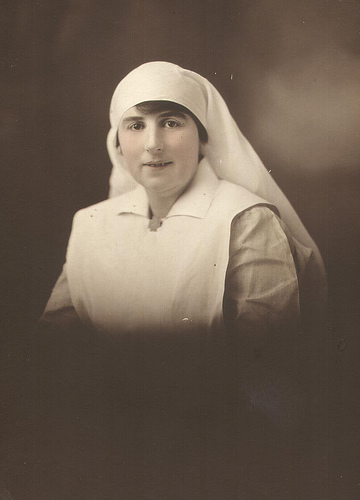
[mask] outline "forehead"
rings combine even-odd
[[[169,106],[162,106],[161,109],[144,109],[140,106],[135,105],[127,110],[122,116],[120,122],[128,121],[132,119],[144,119],[148,116],[153,117],[159,117],[174,116],[179,117],[185,119],[191,119],[190,115],[184,111],[176,109],[172,109],[171,105]]]

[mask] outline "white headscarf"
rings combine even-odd
[[[324,277],[325,273],[321,256],[316,245],[305,228],[289,201],[277,185],[250,144],[240,131],[220,94],[210,82],[195,72],[184,69],[172,63],[156,61],[141,65],[128,74],[118,85],[111,100],[110,113],[111,128],[108,134],[107,147],[113,166],[110,182],[110,196],[115,196],[134,189],[136,183],[127,171],[116,148],[116,140],[119,123],[122,116],[129,108],[146,101],[171,101],[186,107],[197,117],[207,130],[208,142],[202,145],[201,151],[218,177],[244,187],[277,207],[283,220],[294,237],[304,245],[313,249],[320,273]]]

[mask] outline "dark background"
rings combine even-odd
[[[1,289],[1,322],[4,336],[33,322],[39,317],[63,263],[73,214],[78,209],[106,198],[110,168],[105,143],[108,126],[108,107],[114,87],[131,69],[146,61],[167,60],[196,71],[210,80],[222,94],[238,124],[294,206],[322,252],[328,274],[330,319],[324,350],[327,354],[330,395],[328,404],[330,468],[328,499],[357,498],[360,490],[359,443],[359,232],[360,94],[359,37],[360,3],[356,0],[263,0],[193,1],[151,0],[143,1],[83,0],[32,2],[18,1],[1,1],[2,15],[1,141],[3,198],[1,202],[3,243]]]

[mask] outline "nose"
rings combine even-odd
[[[162,151],[163,147],[162,139],[161,134],[161,130],[155,125],[151,126],[147,126],[146,130],[145,149],[149,152],[154,153]]]

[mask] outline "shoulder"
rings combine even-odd
[[[237,239],[240,237],[244,240],[247,238],[255,238],[258,240],[265,240],[269,242],[274,240],[287,242],[291,237],[286,227],[271,205],[259,204],[248,208],[236,214],[232,221],[231,228],[231,237]]]
[[[278,215],[276,208],[269,204],[263,203],[259,203],[248,208],[239,213],[234,217],[233,222],[234,225],[243,225],[247,224],[256,225],[261,225],[265,226],[269,224],[281,227],[285,227],[284,223],[283,223]]]
[[[96,217],[100,217],[104,215],[112,213],[115,211],[117,202],[118,201],[118,197],[115,198],[107,199],[87,207],[83,208],[76,212],[74,218],[77,219],[91,218]]]
[[[248,243],[251,241],[251,245],[258,248],[262,247],[267,249],[272,248],[282,249],[292,255],[298,274],[303,274],[313,256],[313,249],[306,247],[295,239],[286,225],[276,213],[269,206],[261,205],[256,205],[236,215],[232,221],[231,230],[231,240],[233,244]]]
[[[124,193],[126,194],[104,200],[100,202],[81,209],[74,215],[73,224],[89,224],[92,226],[99,223],[103,223],[124,210],[124,207],[131,203],[131,193]]]
[[[215,198],[214,199],[215,203],[225,204],[230,207],[235,209],[237,213],[241,213],[255,206],[268,206],[273,212],[277,213],[276,207],[266,200],[243,187],[221,179]]]
[[[75,213],[73,218],[69,244],[74,245],[76,241],[78,245],[83,245],[95,239],[106,237],[106,236],[111,229],[118,213],[119,197],[108,199],[84,208]]]

